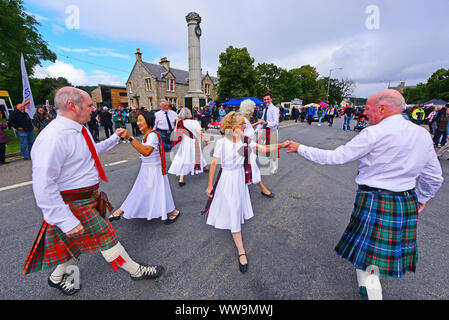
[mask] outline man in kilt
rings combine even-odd
[[[40,133],[32,150],[33,164],[32,170],[33,190],[37,204],[42,210],[44,221],[23,267],[23,275],[57,266],[48,279],[48,284],[67,295],[72,295],[79,291],[79,284],[72,280],[66,271],[73,269],[73,265],[81,254],[100,251],[107,262],[116,270],[120,267],[129,273],[133,280],[158,278],[164,271],[163,267],[140,264],[133,261],[120,243],[112,226],[99,212],[98,190],[100,179],[107,182],[107,178],[97,155],[112,149],[118,142],[125,129],[119,129],[108,140],[95,144],[91,135],[82,124],[89,121],[92,110],[92,100],[86,92],[72,87],[63,87],[55,95],[55,105],[59,116]]]
[[[415,272],[418,258],[416,235],[417,231],[418,213],[421,213],[428,201],[435,196],[443,181],[441,167],[436,155],[431,137],[426,130],[404,119],[401,114],[406,102],[402,95],[394,90],[386,90],[375,94],[366,103],[366,114],[371,125],[346,144],[332,151],[308,147],[295,142],[290,142],[288,152],[295,152],[309,160],[324,165],[335,165],[347,163],[356,160],[360,161],[359,172],[355,182],[359,185],[352,214],[348,225],[335,250],[339,256],[350,262],[355,266],[360,293],[363,299],[382,299],[382,290],[379,278],[388,276],[400,278],[407,272]],[[416,192],[416,181],[419,176]]]
[[[178,118],[177,113],[169,109],[169,104],[166,99],[161,99],[160,106],[161,110],[155,113],[155,124],[153,128],[156,131],[162,136],[164,147],[165,153],[171,152],[172,146],[171,135],[175,127],[175,123]]]

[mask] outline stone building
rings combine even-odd
[[[165,99],[178,109],[183,106],[184,98],[187,94],[189,90],[189,71],[172,68],[167,58],[162,58],[158,64],[149,63],[142,60],[142,54],[138,48],[136,54],[136,62],[126,83],[129,105],[133,107],[139,108],[143,107],[149,110],[159,108],[160,99]],[[206,73],[202,78],[202,88],[209,101],[214,101],[217,96],[217,90],[218,78],[213,77]]]
[[[91,95],[94,107],[98,107],[107,106],[110,108],[121,106],[124,107],[128,107],[128,96],[127,92],[126,87],[122,86],[113,86],[109,85],[99,84],[98,87],[91,92]]]

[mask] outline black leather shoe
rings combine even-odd
[[[139,280],[155,279],[159,277],[165,272],[165,268],[161,266],[151,266],[143,264],[140,264],[139,267],[138,273],[141,273],[141,275],[137,277],[135,277],[131,275],[131,279],[136,281]]]
[[[266,197],[270,198],[274,198],[275,196],[275,194],[271,192],[269,193],[271,194],[266,194],[262,192],[261,191],[262,195],[264,195]]]
[[[181,214],[181,211],[179,211],[178,215],[173,219],[169,219],[169,217],[172,215],[170,215],[167,220],[165,220],[164,224],[168,225],[173,223],[178,219]]]
[[[185,185],[187,183],[183,182],[178,182],[179,186],[181,186],[181,187]]]
[[[63,294],[68,295],[73,295],[77,293],[81,288],[81,284],[79,289],[75,289],[74,283],[67,281],[68,274],[65,274],[60,282],[56,284],[50,279],[50,276],[48,279],[48,283],[51,287],[59,289]]]
[[[239,255],[239,268],[240,272],[245,273],[248,271],[248,263],[244,265],[242,263],[241,265],[240,258],[242,256],[246,256],[246,254],[243,254]]]
[[[111,217],[110,215],[108,219],[109,221],[110,222],[117,221],[121,219],[121,215],[117,216],[111,215]]]

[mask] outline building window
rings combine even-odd
[[[205,93],[206,95],[210,95],[211,91],[210,88],[211,90],[211,85],[209,84],[205,84]]]
[[[121,92],[118,94],[122,97],[127,97],[127,93],[125,92]]]
[[[151,91],[152,89],[151,83],[151,79],[149,78],[147,79],[145,79],[145,85],[146,91]]]
[[[149,110],[153,109],[153,97],[150,97],[148,98]]]
[[[175,81],[172,79],[167,79],[166,86],[167,91],[171,92],[175,92]]]
[[[129,92],[132,93],[133,92],[132,89],[133,89],[132,86],[132,82],[129,82],[128,87],[129,85]]]
[[[166,99],[169,104],[174,106],[177,107],[177,100],[178,100],[177,98],[173,98],[165,97],[165,101]]]

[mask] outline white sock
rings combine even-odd
[[[139,264],[132,260],[127,253],[123,246],[118,242],[117,245],[110,249],[101,252],[103,256],[107,262],[113,264],[115,260],[120,260],[114,263],[119,263],[121,261],[125,261],[119,266],[123,269],[129,273],[134,276],[140,276],[137,274],[139,271]],[[119,259],[120,256],[123,259]]]
[[[50,276],[50,280],[55,284],[60,283],[65,273],[67,267],[71,265],[74,265],[76,261],[74,258],[72,258],[66,262],[58,265]]]
[[[358,269],[356,269],[357,278],[359,287],[365,287],[367,292],[368,298],[370,300],[382,300],[382,288],[380,283],[380,279],[378,273],[378,268],[374,266],[369,266],[365,271]]]

